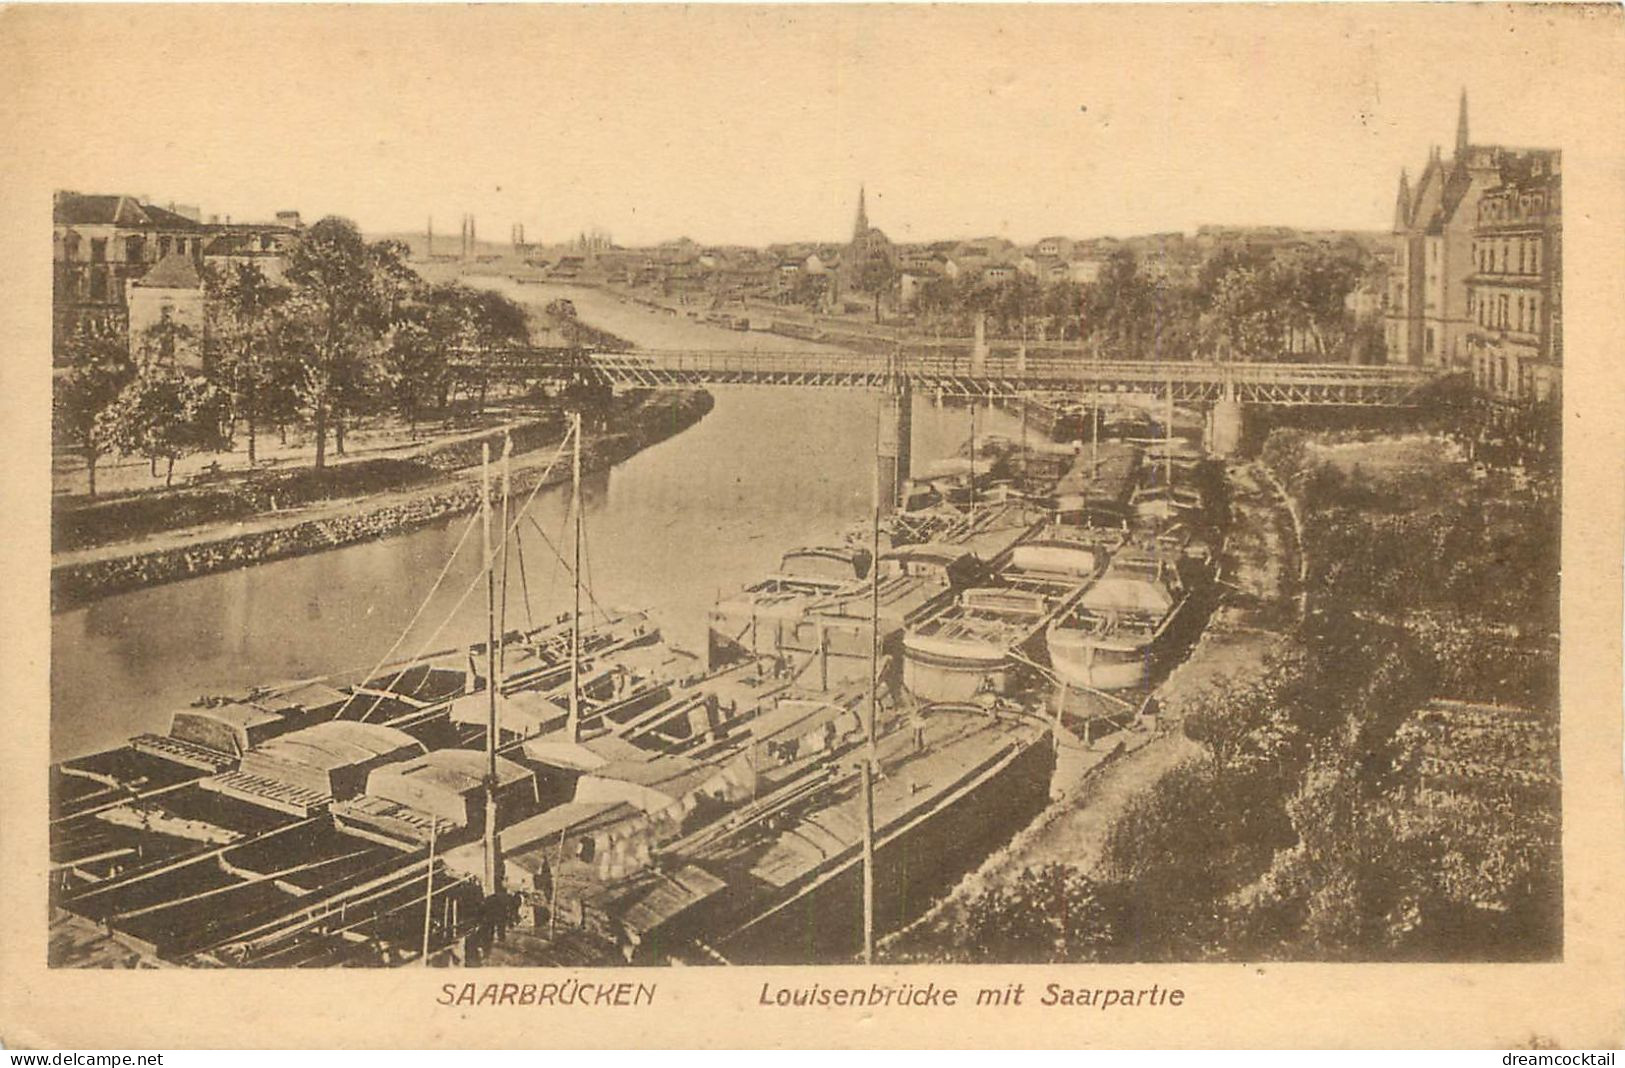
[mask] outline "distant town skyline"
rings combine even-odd
[[[422,232],[429,217],[453,244],[461,215],[474,214],[482,241],[505,244],[515,222],[538,244],[600,228],[628,246],[688,237],[708,245],[845,240],[860,184],[867,186],[870,218],[898,242],[997,235],[1028,243],[1049,234],[1122,236],[1216,225],[1382,230],[1392,222],[1394,175],[1452,138],[1459,90],[1470,93],[1475,141],[1561,144],[1565,117],[1535,68],[1484,60],[1484,21],[1502,20],[1522,51],[1540,55],[1550,16],[1470,6],[1446,16],[1375,7],[1276,9],[1271,39],[1256,37],[1257,14],[1221,8],[737,8],[182,8],[150,21],[113,7],[8,13],[29,62],[47,66],[55,55],[103,56],[104,78],[22,78],[21,114],[65,108],[74,130],[33,166],[59,189],[141,195],[239,219],[268,219],[280,209],[349,216],[369,232]],[[1452,47],[1452,28],[1481,48]]]

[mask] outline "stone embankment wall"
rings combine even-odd
[[[179,546],[53,567],[52,579],[53,611],[68,608],[108,595],[180,579],[330,549],[403,532],[478,508],[480,496],[478,480],[461,476],[415,492],[388,495],[384,500],[356,502],[355,509],[270,528],[224,535]],[[653,394],[638,409],[625,415],[626,426],[585,437],[582,466],[591,469],[612,465],[697,423],[711,408],[715,400],[702,390]],[[569,464],[534,465],[514,473],[511,489],[516,494],[529,492],[545,474],[549,485],[569,480]],[[444,471],[466,467],[480,460],[482,438],[462,441],[436,454],[434,465]],[[525,429],[548,433],[551,428],[540,426]]]

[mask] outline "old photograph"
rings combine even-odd
[[[1338,8],[1290,13],[1290,48],[1186,10],[702,7],[289,9],[35,9],[19,35],[24,77],[103,69],[57,87],[72,146],[36,164],[51,193],[28,217],[28,241],[50,241],[49,338],[17,358],[50,366],[49,732],[44,934],[49,968],[619,968],[638,986],[672,965],[1027,965],[1234,962],[1561,963],[1565,958],[1563,625],[1565,152],[1556,56],[1511,61],[1497,18],[1521,30],[1534,8],[1374,24]]]

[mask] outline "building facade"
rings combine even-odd
[[[87,195],[65,191],[56,193],[53,206],[53,359],[63,360],[69,339],[81,331],[120,338],[134,347],[146,330],[164,321],[185,325],[194,338],[202,335],[203,272],[236,264],[254,264],[274,283],[283,279],[287,251],[303,229],[298,212],[279,212],[272,223],[198,222],[199,210],[174,204],[165,209],[128,195]],[[187,352],[184,358],[195,363],[196,352]]]
[[[1393,227],[1394,252],[1384,319],[1384,343],[1388,362],[1467,371],[1473,359],[1470,337],[1479,328],[1469,304],[1471,281],[1478,270],[1475,248],[1480,202],[1487,193],[1556,158],[1555,151],[1472,144],[1469,135],[1466,92],[1461,95],[1454,153],[1447,159],[1436,145],[1413,189],[1405,172],[1400,175]]]
[[[1476,388],[1495,404],[1519,406],[1559,400],[1561,387],[1562,337],[1561,159],[1557,152],[1531,156],[1503,172],[1501,183],[1485,191],[1478,202],[1471,249],[1474,270],[1469,279],[1469,360]]]
[[[205,319],[203,286],[199,270],[191,257],[184,253],[172,251],[147,272],[130,283],[127,298],[128,328],[132,352],[141,361],[158,360],[187,370],[201,370]]]
[[[203,263],[204,226],[180,214],[122,195],[87,195],[71,192],[57,192],[53,206],[53,354],[60,359],[68,340],[79,330],[125,337],[129,329],[129,286],[165,258],[176,254],[199,266]]]

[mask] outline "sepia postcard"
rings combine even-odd
[[[0,658],[11,713],[0,793],[0,1040],[10,1048],[748,1046],[1607,1048],[1625,1043],[1625,822],[1621,705],[1625,15],[1608,5],[18,5],[0,11],[7,590]]]

